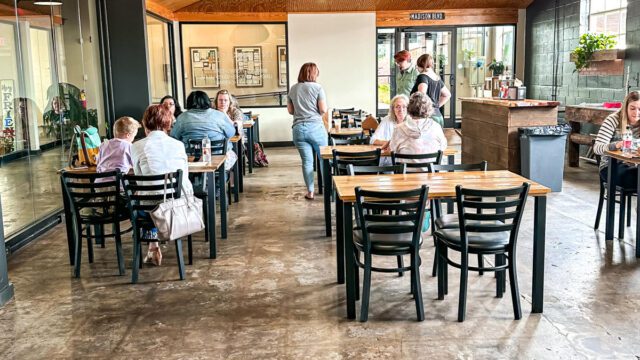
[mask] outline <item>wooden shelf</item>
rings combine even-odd
[[[603,76],[618,75],[624,75],[624,69],[625,49],[611,49],[609,50],[600,50],[593,53],[589,67],[579,70],[579,75],[588,76],[594,76],[599,75]],[[569,57],[571,62],[575,62],[575,57],[573,54]]]

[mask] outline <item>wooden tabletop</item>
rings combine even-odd
[[[236,143],[240,141],[241,140],[241,136],[240,135],[236,135],[234,136],[229,139],[231,143]]]
[[[624,162],[636,165],[640,165],[640,153],[638,152],[633,152],[631,156],[629,155],[624,155],[621,150],[614,150],[616,151],[606,150],[605,155],[612,157]]]
[[[363,133],[363,128],[359,127],[355,128],[339,128],[341,129],[331,128],[329,130],[329,134],[351,135],[357,135]],[[366,130],[364,135],[368,135],[368,130]]]
[[[528,195],[539,196],[552,192],[549,188],[506,170],[498,170],[494,171],[474,171],[430,173],[420,173],[379,175],[333,176],[334,185],[339,198],[346,202],[355,202],[355,188],[359,186],[363,189],[379,191],[400,191],[418,188],[422,185],[429,185],[429,198],[446,198],[455,197],[455,187],[460,184],[465,187],[488,190],[515,187],[519,186],[528,181],[531,185]]]
[[[322,159],[330,159],[333,157],[332,153],[333,149],[343,152],[355,152],[353,153],[371,151],[381,147],[379,145],[338,145],[334,146],[320,146],[320,154]],[[457,154],[458,150],[454,148],[448,147],[443,153],[444,156],[448,156]],[[380,156],[390,156],[390,151],[383,151]]]
[[[542,107],[556,107],[560,104],[558,101],[536,100],[531,99],[517,100],[486,98],[465,97],[461,97],[459,100],[468,102],[472,102],[489,105],[506,107],[511,108],[519,108]]]
[[[210,163],[206,165],[199,165],[203,163],[197,162],[188,162],[188,169],[190,173],[196,173],[213,172],[217,170],[224,164],[224,160],[226,159],[226,155],[213,155]],[[88,167],[76,167],[78,168],[66,167],[58,171],[59,174],[63,171],[75,173],[80,174],[91,174],[96,172],[96,166],[92,166]]]
[[[252,122],[248,123],[250,122],[243,122],[243,128],[250,128],[254,126],[255,124],[256,123],[252,121]]]

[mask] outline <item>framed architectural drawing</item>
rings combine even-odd
[[[251,47],[234,47],[235,69],[236,87],[263,87],[262,57],[262,48],[259,46],[253,46]]]
[[[197,47],[190,47],[191,61],[191,66],[192,88],[220,88],[220,80],[219,53],[217,47],[207,47],[203,48]]]
[[[278,75],[278,86],[283,87],[287,87],[287,53],[286,46],[277,46],[277,53]]]

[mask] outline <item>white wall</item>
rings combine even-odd
[[[347,13],[343,14],[288,14],[289,85],[295,84],[300,67],[306,62],[313,62],[318,65],[320,72],[319,82],[325,90],[329,108],[355,107],[374,114],[376,103],[376,25],[374,13]],[[251,111],[260,114],[260,137],[263,142],[292,140],[291,130],[292,118],[287,112],[286,108],[258,108]]]

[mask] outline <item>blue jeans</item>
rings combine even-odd
[[[300,154],[302,161],[302,167],[304,180],[309,192],[314,192],[314,174],[313,167],[315,159],[314,156],[314,152],[319,156],[320,150],[320,146],[326,146],[328,142],[328,137],[327,132],[322,122],[307,122],[303,123],[299,123],[293,127],[293,141]]]

